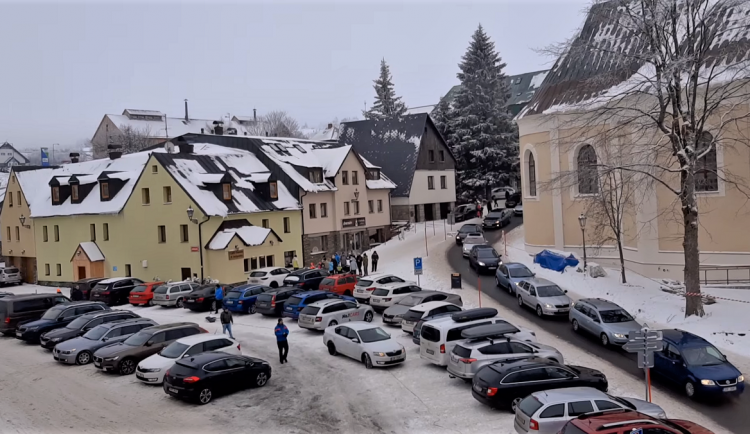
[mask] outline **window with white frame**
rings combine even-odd
[[[579,149],[576,161],[577,161],[577,169],[578,191],[579,194],[594,194],[598,193],[598,188],[597,157],[594,148],[590,145],[584,145]]]

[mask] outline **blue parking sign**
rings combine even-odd
[[[421,257],[417,257],[415,258],[414,259],[414,273],[415,275],[419,275],[423,274],[423,264],[422,259]]]

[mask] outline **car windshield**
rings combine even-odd
[[[498,258],[499,256],[495,250],[491,248],[488,248],[484,249],[477,249],[477,256],[481,258]]]
[[[261,271],[255,271],[251,273],[250,272],[250,277],[262,277],[266,276],[267,272]]]
[[[141,331],[133,335],[124,341],[124,344],[132,346],[140,346],[144,344],[152,337],[151,333]]]
[[[403,299],[397,303],[399,305],[411,307],[421,303],[422,298],[421,297],[413,296],[408,296]]]
[[[306,315],[315,315],[319,312],[320,308],[321,307],[311,306],[306,306],[301,312],[301,314]]]
[[[555,285],[551,286],[545,286],[537,287],[537,292],[539,297],[553,297],[565,295],[562,289]]]
[[[486,216],[487,219],[499,219],[502,217],[502,213],[498,212],[490,212],[492,213],[488,213]]]
[[[181,343],[177,342],[173,342],[173,343],[169,345],[163,350],[158,354],[163,357],[171,359],[175,359],[181,356],[189,347],[188,345]]]
[[[390,335],[380,328],[378,327],[376,328],[368,329],[358,331],[359,335],[362,342],[367,343],[375,342],[390,339]]]
[[[696,347],[688,347],[683,349],[682,352],[683,357],[689,365],[698,366],[709,366],[720,365],[728,362],[721,352],[714,347],[709,345],[704,346]]]
[[[89,317],[83,316],[78,318],[77,318],[67,325],[66,328],[74,330],[78,330],[80,329],[92,319]]]
[[[261,294],[257,297],[257,301],[268,302],[273,300],[274,295],[272,294]]]
[[[613,310],[599,311],[603,322],[606,323],[615,323],[635,321],[629,313],[622,309],[615,309]]]
[[[474,225],[464,225],[466,226],[462,226],[459,230],[459,233],[472,233],[477,231],[477,227]]]
[[[59,315],[64,308],[64,306],[62,307],[53,307],[47,310],[41,318],[41,319],[48,320],[52,320],[57,319]]]
[[[132,291],[131,289],[131,293],[135,293],[146,292],[147,286],[145,285],[138,285],[140,286],[136,286]]]
[[[336,282],[337,281],[331,278],[324,278],[320,283],[320,285],[327,286],[335,286]]]
[[[510,275],[510,277],[517,278],[524,278],[531,277],[534,275],[528,268],[524,267],[516,267],[512,268],[508,268]]]
[[[156,294],[166,294],[169,288],[169,286],[165,285],[159,285],[153,292]]]
[[[102,338],[106,332],[110,330],[108,327],[102,326],[97,326],[85,333],[83,337],[90,340],[96,341]]]
[[[385,296],[389,294],[389,290],[388,289],[378,288],[372,292],[372,295],[377,296]]]
[[[299,305],[303,302],[303,298],[298,296],[291,296],[285,303],[285,305]]]

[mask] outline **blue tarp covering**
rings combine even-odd
[[[557,253],[552,252],[548,250],[543,250],[543,251],[534,256],[534,262],[539,264],[544,268],[545,268],[561,272],[568,266],[574,267],[578,265],[579,261],[571,254],[570,256],[566,257]]]

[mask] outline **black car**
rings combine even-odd
[[[40,340],[40,344],[43,348],[51,350],[59,343],[81,336],[91,329],[102,324],[116,321],[134,318],[141,318],[135,312],[119,310],[105,310],[101,311],[88,313],[78,317],[64,327],[52,330],[41,335]]]
[[[139,279],[127,277],[125,278],[111,278],[100,281],[93,287],[90,293],[90,300],[95,301],[100,301],[110,306],[125,304],[129,302],[128,298],[131,290],[144,282]]]
[[[518,204],[522,204],[522,198],[520,192],[516,192],[516,193],[511,194],[509,198],[505,202],[505,208],[515,208]]]
[[[473,203],[467,204],[460,205],[455,208],[453,212],[455,221],[458,222],[467,220],[478,217],[478,212],[477,205]]]
[[[273,289],[257,296],[255,305],[256,307],[256,312],[264,315],[281,316],[284,309],[284,304],[291,296],[308,290],[297,287],[282,287]]]
[[[99,302],[84,301],[62,304],[52,307],[45,312],[40,319],[33,321],[23,323],[16,328],[16,338],[31,343],[39,343],[41,335],[49,331],[67,326],[72,321],[85,314],[97,311],[109,310],[110,308],[104,304]]]
[[[500,256],[492,246],[484,245],[476,245],[471,250],[469,254],[469,262],[470,268],[476,270],[478,274],[488,271],[494,274],[501,261]]]
[[[284,285],[307,290],[318,290],[322,280],[328,277],[328,272],[321,269],[301,269],[292,272],[285,277],[283,281]]]
[[[468,234],[473,233],[483,233],[482,224],[465,224],[459,228],[458,232],[456,236],[456,245],[462,245],[464,240]]]
[[[91,291],[95,286],[98,283],[106,279],[102,277],[92,277],[88,278],[81,279],[75,282],[71,286],[71,291],[76,290],[80,291],[82,296],[83,300],[90,300]]]
[[[63,303],[70,303],[70,299],[60,294],[39,294],[17,295],[0,298],[0,333],[7,336],[13,334],[19,324],[38,319],[51,307]]]
[[[208,285],[203,285],[185,296],[183,307],[192,311],[215,311],[216,307],[216,299],[215,295],[217,284],[207,284]],[[234,286],[235,285],[223,284],[218,284],[221,286],[225,295],[229,293]]]
[[[498,362],[485,366],[478,371],[473,379],[472,394],[474,398],[484,404],[494,408],[509,408],[514,411],[517,404],[531,393],[552,389],[575,387],[593,387],[606,393],[608,386],[608,382],[604,374],[594,369],[579,366],[565,365],[543,358],[532,358],[524,360],[509,362]]]
[[[227,394],[252,387],[261,387],[266,385],[271,376],[272,368],[266,361],[256,358],[219,352],[204,352],[191,357],[178,360],[166,373],[164,377],[163,388],[166,394],[179,398],[194,401],[202,405],[208,404],[215,397],[222,394]]]
[[[492,211],[485,216],[482,226],[486,229],[499,229],[511,223],[511,220],[514,214],[513,210],[507,209],[502,209],[500,210]]]

